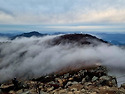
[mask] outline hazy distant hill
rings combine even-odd
[[[96,35],[100,37],[100,38],[109,42],[115,45],[125,45],[125,34],[119,34],[121,33],[114,34],[100,33],[96,33]]]
[[[48,34],[42,34],[38,32],[34,31],[33,32],[25,33],[18,35],[14,36],[12,39],[23,37],[33,37],[31,36],[41,37],[46,35]]]
[[[10,38],[16,35],[17,34],[6,34],[0,33],[0,37],[9,37]]]

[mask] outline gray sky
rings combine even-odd
[[[30,31],[34,30],[43,31],[90,31],[117,32],[125,32],[125,5],[125,0],[0,0],[0,32],[5,31]]]

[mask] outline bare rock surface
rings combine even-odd
[[[19,81],[18,83],[18,87],[16,90],[14,89],[15,87],[12,83],[10,84],[4,84],[4,83],[1,85],[0,94],[125,94],[125,84],[122,84],[120,88],[117,87],[117,83],[116,78],[108,75],[107,72],[106,68],[103,66],[98,66],[96,67],[87,69],[83,69],[77,70],[62,74],[54,74],[46,75],[42,77],[36,79],[25,81]],[[21,84],[23,85],[20,85]]]

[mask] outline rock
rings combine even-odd
[[[100,80],[100,84],[103,86],[106,85],[112,87],[114,86],[115,88],[117,86],[117,82],[115,77],[107,76],[102,76],[101,78],[100,76],[99,82]]]
[[[41,91],[40,94],[49,94],[49,93]],[[31,92],[31,94],[32,94],[32,93]]]
[[[88,71],[94,76],[99,77],[107,75],[107,68],[103,66],[99,66],[95,68]]]
[[[67,78],[69,78],[69,73],[65,74],[64,75],[65,80]]]
[[[58,79],[60,78],[55,78],[55,82],[58,82]]]
[[[74,94],[81,94],[81,92],[79,91],[74,91]]]
[[[73,91],[77,91],[77,88],[71,88],[72,93]]]
[[[15,94],[15,92],[13,91],[9,91],[10,94]],[[2,92],[0,93],[1,94],[2,94]],[[20,93],[22,93],[21,91]],[[18,91],[18,93],[19,93],[19,92]]]
[[[119,93],[119,92],[118,88],[114,87],[102,86],[104,87],[100,87],[99,90],[99,94],[121,94],[123,93]],[[125,94],[124,92],[123,94]]]
[[[120,88],[118,92],[117,90],[118,93],[116,94],[125,94],[125,89],[124,88]]]
[[[87,81],[91,80],[90,79],[88,75],[85,77],[86,82]]]
[[[110,77],[108,76],[104,76],[100,77],[100,80],[104,80],[109,81],[110,79]]]
[[[79,73],[80,75],[84,76],[84,75],[86,71],[87,70],[80,70]]]
[[[69,92],[66,94],[75,94],[73,92]]]
[[[15,93],[20,94],[24,92],[26,91],[20,90],[19,90]],[[14,91],[11,91],[8,93],[13,94]]]
[[[56,82],[52,81],[47,84],[56,84],[54,83]]]
[[[55,81],[59,83],[60,86],[63,86],[63,80],[59,78],[56,78]]]
[[[82,85],[78,83],[79,84],[76,84],[69,86],[69,89],[72,90],[74,88],[78,90],[81,90],[83,87],[83,85]]]
[[[84,89],[82,89],[81,92],[84,93],[87,91]]]
[[[83,85],[86,86],[84,87],[89,86],[93,84],[90,82],[87,82]]]
[[[53,89],[56,89],[60,87],[61,86],[57,83],[55,82],[51,84],[52,83],[47,84],[50,86],[55,88]],[[44,87],[45,87],[45,86],[44,85]]]
[[[66,82],[66,79],[62,79],[63,83]]]
[[[98,80],[98,77],[94,76],[92,79],[92,82],[96,82],[94,81]]]
[[[67,79],[70,81],[71,81],[74,79],[72,78]]]
[[[100,77],[99,81],[100,85],[104,86],[108,85],[109,86],[110,77],[108,76],[103,76],[101,77]]]
[[[69,81],[65,86],[66,88],[69,87],[70,87],[70,89],[74,87],[79,87],[79,85],[83,86],[82,85],[75,81],[73,82]]]
[[[59,94],[59,91],[55,90],[54,89],[53,91],[48,93],[52,94]],[[41,94],[43,94],[42,92]]]
[[[106,75],[107,75],[108,72],[106,67],[102,66],[97,67],[97,70],[94,70],[100,72],[101,72]]]
[[[51,91],[55,88],[53,86],[49,88],[47,88],[47,91]]]
[[[65,89],[63,89],[59,91],[59,94],[67,94],[67,90]]]
[[[39,82],[39,87],[41,91],[41,94],[125,94],[125,84],[122,84],[120,89],[117,87],[117,83],[116,78],[112,76],[108,76],[106,73],[106,69],[103,67],[94,67],[85,69],[79,70],[77,70],[77,71],[64,74],[59,74],[55,76],[54,75],[44,76]],[[27,88],[23,91],[24,90],[20,89],[17,91],[15,91],[11,89],[10,93],[15,94],[29,94],[28,91],[31,94],[37,94],[38,91],[35,90],[38,89],[34,86],[36,85],[38,81],[33,81],[34,80],[30,81],[25,81],[21,86],[23,85],[23,88],[28,87],[26,86],[28,83],[29,87],[30,88]],[[2,91],[9,86],[10,87],[9,83],[4,85],[2,85],[3,89],[1,87]],[[0,94],[2,94],[1,92],[0,90]],[[25,93],[22,93],[23,92]]]
[[[83,85],[86,81],[86,79],[84,77],[81,82]]]
[[[117,83],[116,79],[112,79],[109,83],[109,86],[116,87],[117,87]]]
[[[122,85],[121,83],[121,88],[124,88],[125,90],[125,83],[123,83]]]
[[[71,83],[73,84],[71,85],[77,84],[79,83],[75,81]]]
[[[70,81],[66,83],[68,84],[65,85],[65,87],[67,87],[72,85],[72,82]]]

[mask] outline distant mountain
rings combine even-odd
[[[14,36],[16,35],[14,34],[8,34],[10,33],[6,34],[0,33],[0,37],[6,37],[10,38]]]
[[[118,33],[114,34],[102,33],[96,33],[96,35],[100,37],[100,38],[109,42],[115,45],[125,45],[125,34],[122,34]]]
[[[66,32],[56,32],[51,35],[54,35],[65,34],[69,34]]]
[[[112,40],[108,42],[111,42],[109,43],[116,45],[121,45],[119,46],[125,45],[125,43],[121,43],[121,42],[114,40]]]
[[[33,37],[31,36],[41,37],[46,35],[48,34],[42,34],[38,32],[34,31],[28,33],[24,33],[19,35],[14,36],[12,39],[14,39],[22,37]]]

